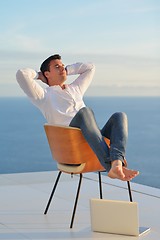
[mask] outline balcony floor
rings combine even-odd
[[[84,174],[82,184],[77,210],[74,223],[73,229],[69,229],[70,220],[79,177],[76,175],[71,178],[71,176],[67,174],[62,174],[59,184],[47,215],[43,214],[47,202],[54,182],[57,175],[57,171],[52,172],[36,172],[32,173],[4,174],[0,175],[0,190],[1,194],[0,201],[0,239],[16,239],[25,240],[30,239],[34,240],[61,239],[67,240],[68,239],[86,240],[95,239],[127,240],[136,239],[156,240],[160,239],[160,189],[153,188],[142,185],[131,183],[133,197],[133,201],[139,202],[139,214],[140,226],[146,226],[151,228],[151,231],[141,237],[133,237],[103,233],[92,232],[91,229],[90,219],[89,200],[91,198],[99,198],[98,183],[98,176],[94,173]],[[103,175],[102,177],[103,187],[103,198],[108,199],[129,200],[127,186],[126,182],[122,182],[117,180],[112,180]]]

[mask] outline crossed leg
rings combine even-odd
[[[105,125],[101,131],[100,131],[98,127],[92,110],[86,107],[85,107],[80,110],[72,120],[69,126],[81,128],[83,135],[97,156],[101,163],[108,172],[108,176],[111,178],[115,178],[119,179],[123,181],[128,181],[132,179],[138,175],[138,171],[131,170],[121,164],[124,160],[128,132],[127,129],[127,116],[123,113],[116,113],[112,115]],[[110,150],[104,140],[103,136],[109,138],[111,142]]]

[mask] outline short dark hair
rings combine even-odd
[[[51,61],[54,60],[58,59],[61,60],[61,56],[58,54],[54,54],[56,55],[53,55],[47,58],[41,65],[40,70],[43,74],[43,76],[45,71],[49,71],[49,66]]]

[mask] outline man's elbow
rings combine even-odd
[[[22,69],[19,69],[16,73],[16,77],[17,81],[21,79],[23,76],[23,74]]]
[[[18,82],[20,82],[24,80],[30,79],[34,79],[35,78],[37,74],[36,71],[33,70],[28,68],[23,68],[25,69],[19,69],[16,73],[16,78]]]

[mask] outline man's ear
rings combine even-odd
[[[49,71],[45,71],[44,74],[44,75],[47,79],[49,75]]]

